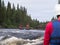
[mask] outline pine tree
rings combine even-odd
[[[11,16],[12,25],[16,24],[15,23],[15,18],[16,12],[14,4],[13,5]]]
[[[2,22],[2,25],[4,25],[6,16],[6,8],[4,4],[4,1],[2,1],[1,6],[1,11],[2,17],[1,15],[2,20],[1,18]]]
[[[10,28],[11,22],[12,24],[11,19],[11,6],[10,2],[8,2],[6,14],[6,27]]]
[[[1,24],[1,0],[0,1],[0,26]]]

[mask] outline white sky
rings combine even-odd
[[[4,0],[6,6],[8,2],[9,1],[12,5],[14,3],[16,7],[18,3],[19,5],[24,7],[24,5],[27,9],[29,15],[31,15],[32,19],[36,19],[43,22],[46,21],[50,21],[53,16],[55,15],[54,10],[56,3],[57,5],[57,0]]]

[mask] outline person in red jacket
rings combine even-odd
[[[60,45],[60,0],[59,0],[57,6],[56,4],[55,10],[57,17],[57,21],[55,21],[55,20],[50,22],[46,25],[44,37],[44,44],[42,45]]]
[[[44,45],[50,45],[51,34],[53,33],[53,28],[54,30],[52,21],[50,22],[46,25],[44,38]],[[60,15],[57,15],[57,19],[59,22],[60,24]],[[58,30],[57,29],[57,31],[58,31]],[[60,44],[59,43],[59,45],[60,45]]]
[[[53,23],[52,21],[48,23],[46,26],[46,28],[45,28],[45,35],[44,35],[44,45],[50,45],[51,36],[54,31],[53,31],[54,30]],[[59,21],[60,24],[60,15],[57,15],[57,21]],[[57,29],[59,29],[57,28]],[[58,23],[57,23],[58,24]],[[59,26],[60,26],[60,25]],[[59,27],[60,28],[60,27]],[[57,30],[58,31],[58,30]],[[54,44],[53,45],[54,45]],[[60,45],[60,44],[59,44]]]

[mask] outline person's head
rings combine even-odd
[[[56,4],[56,6],[55,6],[55,13],[56,13],[56,16],[58,20],[60,20],[60,2],[59,2],[59,4]],[[60,1],[60,0],[59,0]]]
[[[60,20],[60,13],[58,16],[57,14],[57,19]]]

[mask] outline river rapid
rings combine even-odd
[[[26,30],[14,29],[0,29],[0,45],[43,45],[44,33],[44,31],[42,30]]]

